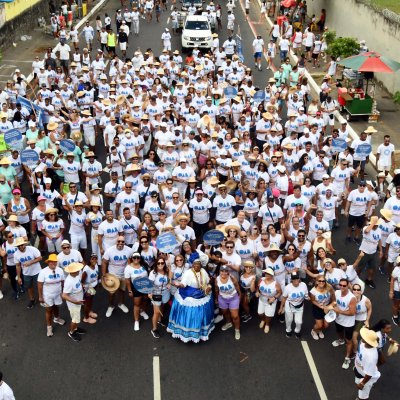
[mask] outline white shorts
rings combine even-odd
[[[264,303],[260,300],[259,299],[258,306],[258,314],[262,315],[263,314],[266,316],[271,318],[274,317],[276,309],[277,301],[273,301],[275,302],[271,304],[267,303]]]
[[[323,114],[323,119],[325,126],[334,126],[335,122],[335,117],[331,118],[328,116],[332,114]]]
[[[362,390],[358,390],[358,398],[361,400],[370,398],[369,397],[369,395],[371,390],[373,386],[379,378],[371,378],[364,386]],[[358,384],[363,380],[363,379],[355,377],[355,383]]]
[[[47,307],[51,307],[55,305],[57,306],[62,304],[62,299],[60,293],[59,295],[51,296],[44,296],[43,294],[43,299],[46,306]]]
[[[81,305],[69,304],[68,307],[70,314],[72,323],[79,324],[81,321]]]
[[[227,28],[229,30],[233,30],[234,28],[234,23],[228,23]]]
[[[84,140],[87,145],[95,147],[95,132],[84,132]]]
[[[398,254],[394,254],[394,255],[389,253],[388,256],[387,262],[388,261],[390,263],[394,264],[396,261]]]
[[[377,167],[378,171],[390,171],[391,167],[390,165],[386,165],[384,164],[379,160],[377,164]]]
[[[72,248],[77,250],[82,249],[86,249],[87,247],[87,242],[86,235],[71,234],[71,242]]]
[[[125,51],[127,48],[127,42],[121,42],[119,43],[120,49],[121,51]]]

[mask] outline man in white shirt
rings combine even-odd
[[[385,172],[386,177],[390,169],[395,167],[394,156],[395,147],[390,141],[390,136],[385,134],[384,138],[384,142],[378,146],[377,151],[376,158],[378,170],[380,172]]]
[[[104,252],[111,247],[116,245],[117,240],[118,236],[122,234],[123,230],[122,226],[118,220],[114,218],[112,210],[106,210],[106,219],[99,225],[98,230],[98,242],[100,251],[103,256]]]
[[[209,199],[204,197],[204,193],[203,190],[199,188],[195,190],[195,198],[191,199],[188,205],[189,211],[190,211],[193,223],[193,228],[199,241],[200,241],[204,234],[210,227],[210,209],[213,207]]]
[[[265,51],[265,47],[264,42],[261,36],[262,35],[258,35],[256,39],[254,39],[253,44],[252,42],[254,56],[255,66],[259,71],[263,70],[261,68],[261,61],[262,55]]]
[[[15,400],[15,398],[12,390],[9,385],[5,382],[3,380],[3,374],[0,370],[0,399],[5,400]]]

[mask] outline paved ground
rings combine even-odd
[[[329,329],[324,341],[314,342],[309,333],[312,325],[311,308],[306,306],[303,339],[308,345],[327,397],[319,394],[303,349],[304,344],[298,340],[285,338],[283,325],[276,322],[268,336],[260,331],[256,317],[242,327],[241,341],[234,341],[233,331],[221,332],[218,325],[209,342],[197,345],[185,344],[173,339],[165,332],[160,340],[153,339],[150,333],[150,321],[142,322],[140,331],[134,334],[132,318],[117,310],[110,319],[105,319],[106,295],[100,287],[95,303],[95,309],[99,314],[99,323],[88,328],[88,334],[78,345],[66,337],[67,327],[56,327],[54,338],[47,338],[45,334],[44,310],[38,307],[30,311],[25,308],[25,298],[17,303],[10,300],[10,288],[5,284],[5,299],[1,301],[0,348],[0,365],[8,383],[14,388],[17,399],[27,400],[96,399],[109,400],[117,398],[124,399],[139,397],[145,400],[154,398],[153,361],[155,356],[159,356],[161,394],[163,399],[170,400],[237,399],[246,398],[261,399],[267,396],[273,398],[311,400],[322,398],[329,399],[352,399],[356,397],[352,370],[342,371],[343,348],[335,349],[329,344],[335,337],[334,328]],[[400,365],[399,356],[394,356],[381,369],[382,377],[373,391],[371,399],[397,399]],[[129,56],[138,47],[144,48],[151,47],[157,54],[161,49],[160,36],[169,15],[163,14],[160,24],[153,23],[149,25],[141,21],[141,36],[130,45]],[[379,275],[376,291],[367,288],[366,295],[371,298],[374,308],[372,321],[376,321],[380,318],[390,318],[390,304],[387,298],[387,282]],[[357,251],[355,244],[344,244],[344,229],[334,232],[333,242],[337,251],[336,258],[344,256],[350,261],[355,259]],[[5,52],[4,58],[10,60],[29,60],[34,49],[48,45],[39,37],[24,49],[20,48]],[[251,43],[254,35],[244,19],[242,12],[236,12],[244,42],[244,54],[247,64],[252,65]],[[257,84],[264,84],[271,74],[265,72],[254,72]],[[115,0],[111,0],[101,12],[113,13],[120,3]],[[258,21],[257,8],[252,7],[251,19]],[[173,40],[173,47],[180,48],[178,36]],[[399,328],[394,328],[393,336],[399,338]],[[68,318],[67,310],[63,307],[61,316]],[[264,26],[254,25],[262,32],[267,32]],[[97,150],[101,154],[102,148],[99,143]],[[342,226],[346,221],[341,217]]]

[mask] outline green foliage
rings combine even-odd
[[[396,91],[393,96],[393,99],[394,103],[399,104],[400,104],[400,91]]]
[[[328,46],[332,44],[336,38],[336,31],[328,31],[323,34],[323,35]]]
[[[340,37],[333,40],[328,46],[327,53],[336,57],[344,58],[349,57],[358,53],[360,47],[358,42],[356,39],[347,37]]]

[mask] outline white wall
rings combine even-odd
[[[369,49],[400,62],[400,25],[392,22],[366,5],[355,0],[307,0],[308,11],[309,17],[314,13],[318,19],[322,8],[325,8],[327,12],[327,18],[326,25],[330,29],[335,30],[338,36],[353,37],[359,40],[366,40]],[[389,92],[393,93],[400,90],[400,72],[393,74],[376,74],[376,78],[382,82]]]

